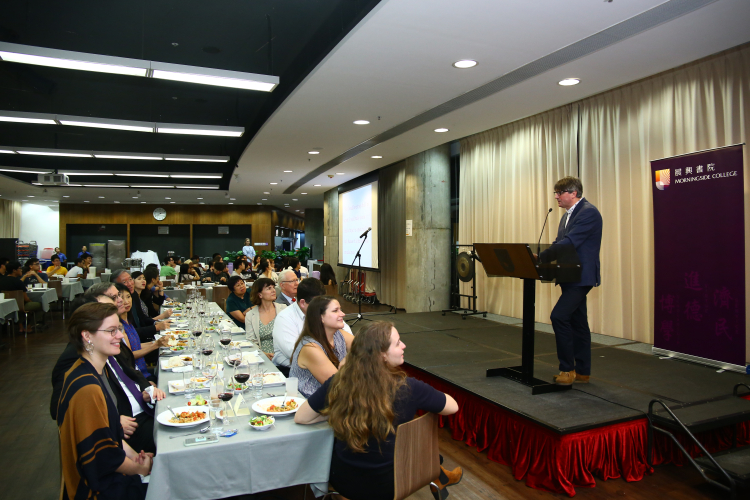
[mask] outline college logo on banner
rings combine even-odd
[[[661,190],[665,190],[670,184],[670,169],[665,169],[663,170],[659,170],[655,172],[655,182],[657,189]]]

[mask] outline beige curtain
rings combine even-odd
[[[750,46],[721,54],[594,97],[581,102],[580,144],[581,148],[581,175],[585,195],[598,206],[604,221],[604,231],[601,254],[603,286],[591,293],[589,303],[589,319],[592,330],[610,335],[653,343],[653,224],[650,161],[669,156],[745,142],[750,121]],[[696,207],[685,207],[687,221],[691,211],[699,208],[702,200],[696,200]],[[747,149],[745,155],[745,192],[748,192]],[[746,202],[745,220],[748,224],[748,206]]]
[[[378,207],[379,217],[379,237],[380,287],[378,294],[380,302],[399,308],[406,308],[406,238],[403,222],[406,218],[405,203],[405,179],[406,175],[405,161],[380,170]]]
[[[750,125],[750,46],[746,45],[605,93],[564,108],[560,108],[464,139],[461,144],[460,242],[535,242],[546,207],[555,207],[551,186],[563,175],[580,175],[584,188],[584,196],[601,210],[604,222],[602,249],[602,285],[589,294],[589,321],[594,332],[653,343],[653,254],[650,161],[668,156],[744,142]],[[479,304],[492,313],[521,317],[521,281],[504,278],[487,279],[480,268],[478,283]],[[547,322],[557,296],[552,285],[539,285],[537,295],[537,321]],[[562,210],[554,209],[542,241],[551,243]],[[750,204],[745,204],[746,250],[750,249]],[[744,167],[745,193],[750,192],[747,148]],[[686,215],[700,207],[701,199],[692,207],[686,207]],[[580,146],[580,173],[577,166],[576,147]],[[750,284],[750,265],[745,265],[746,279]]]
[[[557,179],[566,175],[577,175],[576,128],[577,117],[575,107],[564,107],[472,136],[461,141],[459,209],[459,243],[536,243],[547,209],[554,206],[553,185]],[[478,308],[494,313],[521,318],[522,310],[522,280],[507,278],[487,278],[479,263],[477,275]],[[537,289],[537,321],[548,321],[549,313],[560,292],[551,285],[539,285]],[[554,238],[560,215],[555,207],[545,230],[542,242],[551,242]],[[462,293],[470,294],[469,285],[462,284]]]
[[[21,214],[21,203],[16,201],[6,200],[0,200],[0,238],[18,238],[20,234]]]

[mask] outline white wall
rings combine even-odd
[[[21,213],[20,232],[19,239],[24,242],[36,241],[38,246],[38,255],[40,255],[42,250],[47,247],[52,248],[59,246],[59,211],[58,207],[51,207],[44,205],[35,205],[27,202],[22,204]]]

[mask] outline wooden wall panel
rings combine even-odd
[[[160,204],[130,205],[94,205],[60,204],[59,210],[60,214],[60,247],[65,249],[67,242],[67,224],[128,224],[128,248],[129,246],[129,224],[153,224],[157,225],[176,224],[236,224],[251,224],[253,241],[269,243],[270,245],[256,248],[256,250],[269,250],[273,248],[275,226],[279,225],[304,232],[304,220],[300,218],[271,207],[259,206],[178,205]],[[164,207],[168,214],[162,222],[153,218],[153,210],[157,207]]]

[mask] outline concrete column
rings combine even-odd
[[[324,259],[324,247],[323,243],[324,239],[324,210],[320,208],[316,209],[310,208],[305,208],[305,246],[312,248],[312,258],[317,259]]]
[[[325,262],[330,264],[334,270],[338,282],[340,282],[346,274],[346,269],[337,267],[338,260],[339,216],[338,189],[334,188],[324,193],[324,234],[326,238],[324,257]]]
[[[450,154],[449,144],[445,144],[406,159],[405,200],[406,220],[412,220],[413,236],[406,236],[406,312],[417,312],[436,311],[447,308],[449,304],[450,282]],[[404,225],[406,221],[393,221]]]

